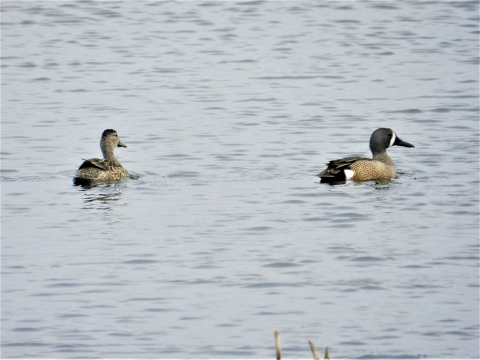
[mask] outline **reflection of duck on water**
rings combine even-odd
[[[105,188],[102,184],[98,189],[103,193],[99,193],[87,191],[84,194],[84,209],[88,209],[105,210],[112,210],[111,205],[118,201],[122,198],[122,192],[115,186],[111,187],[111,184],[107,184]],[[109,190],[114,191],[111,193],[104,192]],[[87,187],[88,188],[92,188],[96,186]],[[81,186],[85,188],[85,186]]]
[[[92,158],[84,161],[77,171],[74,180],[75,185],[87,185],[93,182],[116,181],[125,178],[129,178],[130,176],[129,172],[125,169],[115,157],[114,150],[117,147],[127,147],[120,140],[116,131],[112,129],[106,129],[102,134],[100,145],[104,159]]]

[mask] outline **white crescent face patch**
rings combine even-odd
[[[390,142],[389,147],[391,147],[395,141],[397,136],[396,135],[394,131],[392,137],[392,138]]]

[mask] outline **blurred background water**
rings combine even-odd
[[[309,358],[308,338],[320,348],[328,345],[334,358],[368,357],[419,358],[479,358],[478,85],[478,1],[335,2],[293,1],[196,2],[2,1],[2,358],[273,358],[273,330],[280,330],[285,358]],[[399,168],[399,177],[387,184],[368,183],[333,186],[321,184],[315,176],[327,161],[349,155],[369,156],[368,139],[377,127],[389,127],[416,148],[393,147],[389,152]],[[73,186],[71,179],[83,158],[100,157],[99,140],[103,129],[114,128],[128,147],[115,150],[120,162],[139,179],[87,189]]]

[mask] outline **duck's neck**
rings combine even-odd
[[[395,166],[394,162],[393,161],[388,155],[385,151],[383,152],[377,152],[373,154],[373,160],[381,161],[382,162],[389,165],[394,166]]]
[[[114,155],[114,151],[112,148],[104,146],[101,146],[101,151],[102,149],[103,156],[105,160],[115,161],[116,159]]]

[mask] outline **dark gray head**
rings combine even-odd
[[[373,154],[385,152],[387,148],[395,145],[399,146],[410,147],[414,147],[413,145],[400,139],[392,129],[386,128],[380,128],[372,133],[370,140],[370,148]]]

